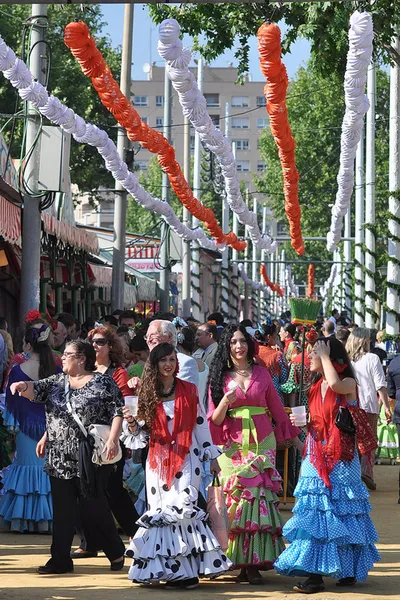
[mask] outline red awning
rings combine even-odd
[[[0,235],[9,243],[20,246],[21,244],[21,209],[0,195]]]

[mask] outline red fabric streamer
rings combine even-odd
[[[260,273],[263,278],[264,283],[273,291],[277,293],[281,297],[285,296],[284,295],[284,291],[278,284],[274,283],[270,280],[268,276],[266,266],[261,264],[260,269]]]
[[[146,123],[142,122],[139,115],[125,95],[121,91],[101,53],[96,47],[95,39],[91,37],[88,26],[83,21],[69,23],[66,27],[64,33],[64,41],[78,61],[84,74],[90,77],[103,105],[111,112],[120,125],[126,129],[128,137],[131,141],[137,141],[150,152],[158,155],[158,160],[163,170],[167,174],[173,190],[185,208],[205,225],[211,236],[219,243],[224,243],[239,251],[244,250],[246,242],[240,241],[233,232],[225,234],[219,225],[212,209],[205,207],[194,195],[182,172],[179,164],[175,158],[175,151],[166,138],[159,132],[149,127]]]
[[[286,93],[288,85],[288,78],[286,69],[281,59],[281,46],[280,29],[277,25],[263,23],[257,33],[261,70],[266,79],[266,84],[264,88],[264,93],[266,100],[266,108],[269,116],[270,128],[278,148],[283,173],[284,185],[285,211],[289,222],[291,245],[298,255],[304,255],[304,245],[301,230],[301,211],[298,198],[298,183],[299,177],[295,161],[295,142],[289,125],[286,101]]]
[[[308,283],[306,295],[309,298],[313,298],[314,294],[315,286],[315,265],[313,264],[309,264],[308,269]]]

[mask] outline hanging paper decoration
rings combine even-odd
[[[199,136],[201,140],[218,159],[225,182],[227,201],[230,207],[236,214],[240,223],[247,225],[250,236],[256,247],[271,252],[275,250],[277,244],[266,234],[261,234],[257,220],[257,215],[249,210],[242,197],[236,166],[230,143],[223,134],[214,124],[207,111],[205,97],[198,88],[197,83],[194,76],[188,67],[192,55],[190,49],[183,49],[183,42],[179,39],[180,27],[176,19],[165,19],[159,27],[159,35],[158,50],[160,55],[166,62],[167,72],[174,88],[177,92],[184,116],[189,120]]]
[[[314,294],[315,286],[315,265],[313,264],[309,264],[308,269],[308,283],[307,287],[306,296],[309,298],[313,298]]]
[[[290,296],[294,297],[298,297],[299,293],[299,291],[298,286],[295,285],[294,280],[292,274],[291,266],[287,265],[285,269],[285,282],[289,292]]]
[[[266,267],[265,265],[261,265],[260,268],[260,273],[266,286],[268,286],[272,291],[277,293],[280,297],[284,297],[284,290],[276,283],[274,283],[269,279]]]
[[[289,123],[286,102],[286,93],[288,85],[288,78],[286,69],[281,59],[281,41],[280,30],[277,25],[264,23],[258,30],[257,35],[261,70],[266,79],[264,93],[266,100],[266,109],[269,116],[270,128],[277,146],[282,167],[284,183],[285,211],[289,222],[291,245],[298,255],[304,255],[304,245],[301,230],[301,211],[298,196],[298,183],[299,177],[295,161],[295,143]]]
[[[210,233],[219,244],[226,244],[239,251],[246,247],[246,241],[239,241],[234,233],[225,234],[219,226],[213,210],[204,206],[194,195],[182,172],[180,165],[176,160],[174,148],[160,132],[149,127],[147,123],[143,122],[129,100],[121,91],[101,53],[98,49],[86,23],[81,21],[68,23],[64,32],[64,41],[78,61],[84,74],[90,77],[102,103],[114,116],[120,125],[126,129],[128,137],[131,141],[137,141],[150,152],[158,155],[158,160],[163,170],[167,174],[172,187],[178,198],[191,214],[204,223]]]
[[[246,272],[242,263],[241,262],[238,266],[238,268],[239,274],[245,283],[247,285],[251,286],[253,289],[258,290],[262,290],[265,294],[269,296],[271,293],[271,291],[269,287],[265,285],[261,282],[257,282],[249,278]]]
[[[338,187],[335,203],[332,209],[332,216],[330,230],[327,235],[327,247],[329,251],[334,251],[337,247],[341,237],[343,219],[349,208],[354,185],[354,164],[357,146],[361,138],[365,115],[369,108],[369,101],[364,92],[367,78],[368,67],[371,61],[373,46],[373,25],[372,18],[369,13],[356,11],[350,18],[349,41],[349,49],[347,57],[347,63],[344,81],[345,103],[346,107],[342,125],[340,163],[339,171],[337,179]]]
[[[333,263],[330,273],[329,278],[325,281],[324,285],[319,288],[319,292],[323,301],[323,311],[326,315],[329,296],[329,291],[332,290],[333,286],[337,273],[337,265]]]
[[[23,61],[17,58],[12,49],[8,47],[0,35],[0,69],[13,86],[19,90],[19,94],[22,100],[30,102],[45,116],[53,123],[62,127],[67,133],[71,133],[75,140],[80,143],[87,143],[95,147],[104,160],[106,167],[112,174],[115,180],[120,182],[123,186],[136,200],[143,207],[160,215],[179,236],[189,241],[195,241],[205,248],[214,250],[220,249],[220,245],[209,239],[202,228],[190,229],[181,222],[169,204],[154,197],[145,191],[134,174],[128,170],[127,166],[120,157],[116,147],[105,131],[92,124],[88,123],[54,96],[49,95],[45,87],[34,79],[31,73]]]

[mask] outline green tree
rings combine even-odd
[[[199,49],[207,61],[212,61],[226,50],[237,46],[236,56],[240,75],[248,71],[249,46],[247,38],[256,34],[259,26],[268,19],[274,22],[284,21],[288,28],[283,41],[283,52],[289,51],[292,43],[299,37],[307,38],[311,43],[311,52],[318,60],[317,68],[323,72],[344,71],[348,45],[347,34],[350,16],[355,9],[354,1],[332,1],[330,2],[296,2],[286,3],[279,6],[275,3],[259,3],[183,4],[178,7],[161,4],[149,5],[149,12],[155,22],[160,23],[163,19],[171,17],[176,18],[180,24],[183,32],[195,37],[195,49]],[[391,39],[400,26],[400,3],[393,0],[380,0],[373,3],[365,3],[365,7],[373,16],[375,36],[375,52],[387,62],[393,54],[391,47]],[[200,42],[199,35],[204,36],[204,43]]]
[[[48,23],[46,37],[50,50],[48,91],[55,95],[84,119],[105,129],[112,139],[116,140],[116,123],[114,118],[101,103],[90,81],[81,71],[79,64],[63,42],[63,34],[65,26],[80,14],[75,6],[61,6],[48,5]],[[102,159],[95,149],[88,145],[71,142],[71,178],[73,183],[77,184],[81,192],[89,192],[94,198],[99,187],[114,188],[114,180],[105,167]],[[30,5],[2,5],[0,10],[1,22],[1,35],[18,56],[25,55],[25,60],[29,64]],[[84,19],[111,69],[115,78],[119,79],[120,67],[120,49],[113,49],[110,38],[102,34],[104,23],[100,6],[94,6],[84,12]],[[0,113],[8,114],[23,107],[16,92],[9,83],[4,80],[0,90]],[[18,118],[13,137],[11,148],[13,158],[20,156],[22,139],[25,120]],[[10,140],[11,124],[6,118],[2,118],[6,142]]]

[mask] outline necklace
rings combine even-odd
[[[249,368],[241,370],[239,370],[239,369],[234,372],[240,376],[245,377],[249,374]]]
[[[160,392],[159,395],[159,396],[163,398],[167,398],[171,395],[172,395],[175,390],[176,385],[176,381],[175,379],[170,389],[164,392]]]

